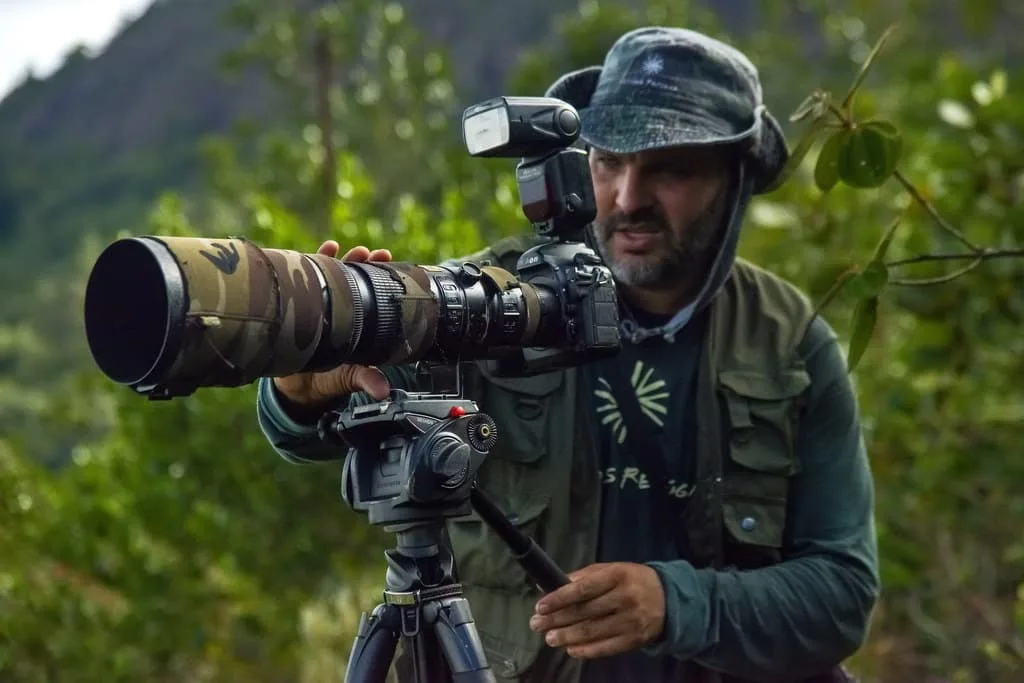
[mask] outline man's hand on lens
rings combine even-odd
[[[530,621],[531,630],[546,633],[546,643],[552,647],[565,647],[570,656],[580,659],[604,657],[629,651],[645,646],[661,636],[665,617],[665,598],[661,581],[655,570],[643,564],[623,563],[597,563],[569,574],[570,583],[542,597],[536,604],[536,612]]]
[[[385,376],[376,367],[347,364],[343,364],[330,370],[313,373],[300,373],[273,379],[277,390],[290,402],[303,408],[314,408],[342,396],[359,391],[367,392],[374,400],[384,400],[391,388]],[[386,249],[370,250],[364,246],[350,248],[340,260],[347,261],[366,262],[370,261],[385,262],[392,260],[391,252]],[[320,246],[317,253],[336,258],[340,248],[337,242],[329,239]]]

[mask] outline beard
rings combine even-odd
[[[648,207],[629,214],[617,212],[600,221],[592,222],[595,240],[599,253],[616,280],[625,285],[653,289],[674,289],[685,283],[687,289],[691,289],[703,281],[717,253],[724,233],[728,193],[724,188],[703,211],[681,230],[673,230],[659,207]],[[618,259],[611,242],[616,233],[627,230],[650,231],[663,236],[664,247],[649,254],[644,258]]]

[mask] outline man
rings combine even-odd
[[[502,437],[479,473],[483,488],[570,573],[571,584],[543,597],[536,592],[500,541],[475,517],[449,524],[458,566],[491,665],[501,680],[542,682],[842,680],[839,664],[862,644],[879,590],[871,476],[860,431],[858,411],[836,336],[797,289],[734,255],[750,196],[768,190],[788,157],[782,132],[763,106],[757,71],[741,53],[707,36],[681,29],[645,28],[628,32],[613,45],[603,64],[565,75],[547,93],[573,103],[580,111],[598,207],[590,238],[618,282],[624,347],[617,358],[526,379],[495,378],[480,365],[468,381],[468,395],[496,419]],[[327,373],[262,381],[258,417],[269,440],[286,459],[309,462],[327,457],[310,424],[325,408],[347,399],[384,398],[390,386],[410,383],[408,369],[345,366]],[[504,241],[470,258],[497,262],[510,270],[527,242]],[[390,252],[357,247],[344,257],[357,260],[389,260]],[[327,242],[321,253],[338,254],[338,244]]]

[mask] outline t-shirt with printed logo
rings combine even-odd
[[[694,462],[696,415],[694,401],[697,370],[706,315],[699,315],[670,342],[659,336],[636,344],[626,342],[618,356],[590,366],[589,385],[599,450],[599,462],[602,491],[601,531],[598,553],[599,562],[619,561],[639,562],[680,558],[680,551],[667,523],[658,534],[651,524],[655,508],[651,477],[636,454],[631,451],[630,430],[643,429],[660,445],[668,479],[667,488],[671,498],[685,500],[693,491],[692,473]],[[605,375],[609,363],[620,363],[630,387],[615,387],[631,396],[617,396]],[[620,406],[623,400],[637,401],[643,424],[627,424]],[[642,324],[653,325],[662,321],[637,318]]]
[[[631,451],[630,430],[645,429],[661,447],[661,453],[653,455],[664,458],[668,477],[667,488],[673,498],[685,500],[693,492],[692,477],[696,439],[695,390],[706,314],[697,315],[671,342],[659,336],[636,344],[626,342],[618,356],[589,366],[588,381],[599,453],[600,476],[602,484],[601,528],[597,558],[599,562],[638,562],[680,559],[687,551],[677,547],[670,522],[652,528],[655,505],[650,477],[643,467],[643,460]],[[585,664],[583,682],[588,683],[606,683],[630,679],[656,681],[679,680],[683,663],[671,658],[652,658],[637,650],[617,656],[590,661]],[[630,384],[618,390],[631,392],[628,396],[616,395],[611,384],[605,377],[610,363],[622,363],[622,377]],[[627,424],[620,407],[621,402],[628,399],[638,401],[641,424]],[[655,326],[666,321],[636,317],[644,326]]]

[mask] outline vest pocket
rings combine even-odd
[[[498,683],[509,683],[522,680],[521,677],[529,672],[531,680],[539,680],[531,671],[537,663],[538,656],[546,647],[542,634],[534,633],[529,627],[529,618],[533,615],[535,602],[542,594],[516,595],[503,590],[467,584],[464,589],[487,660]]]
[[[804,370],[791,370],[775,375],[745,371],[724,371],[718,376],[722,390],[726,429],[723,436],[723,449],[728,462],[724,462],[723,521],[726,531],[733,541],[750,546],[778,549],[783,545],[786,518],[789,478],[799,472],[800,467],[795,448],[799,398],[810,385],[809,375]]]
[[[778,476],[734,472],[726,474],[723,498],[723,521],[726,529],[731,537],[741,543],[770,548],[782,548],[786,517],[788,480]]]
[[[479,408],[492,416],[497,424],[498,441],[487,459],[497,458],[518,463],[532,463],[542,460],[549,450],[550,429],[552,425],[551,405],[554,394],[564,385],[564,371],[558,371],[541,374],[530,377],[514,378],[498,377],[491,374],[484,365],[480,365],[485,391]]]
[[[448,528],[460,582],[522,595],[537,591],[525,570],[514,557],[511,549],[475,511],[468,517],[449,520]],[[549,505],[547,500],[541,499],[516,502],[494,495],[495,502],[513,525],[521,532],[532,538],[540,545],[544,540],[538,537]]]
[[[723,371],[718,378],[723,389],[727,429],[724,445],[731,461],[751,471],[787,476],[791,476],[799,471],[799,462],[795,454],[796,427],[798,404],[797,400],[810,384],[809,374],[802,370],[794,370],[775,375],[736,371]]]

